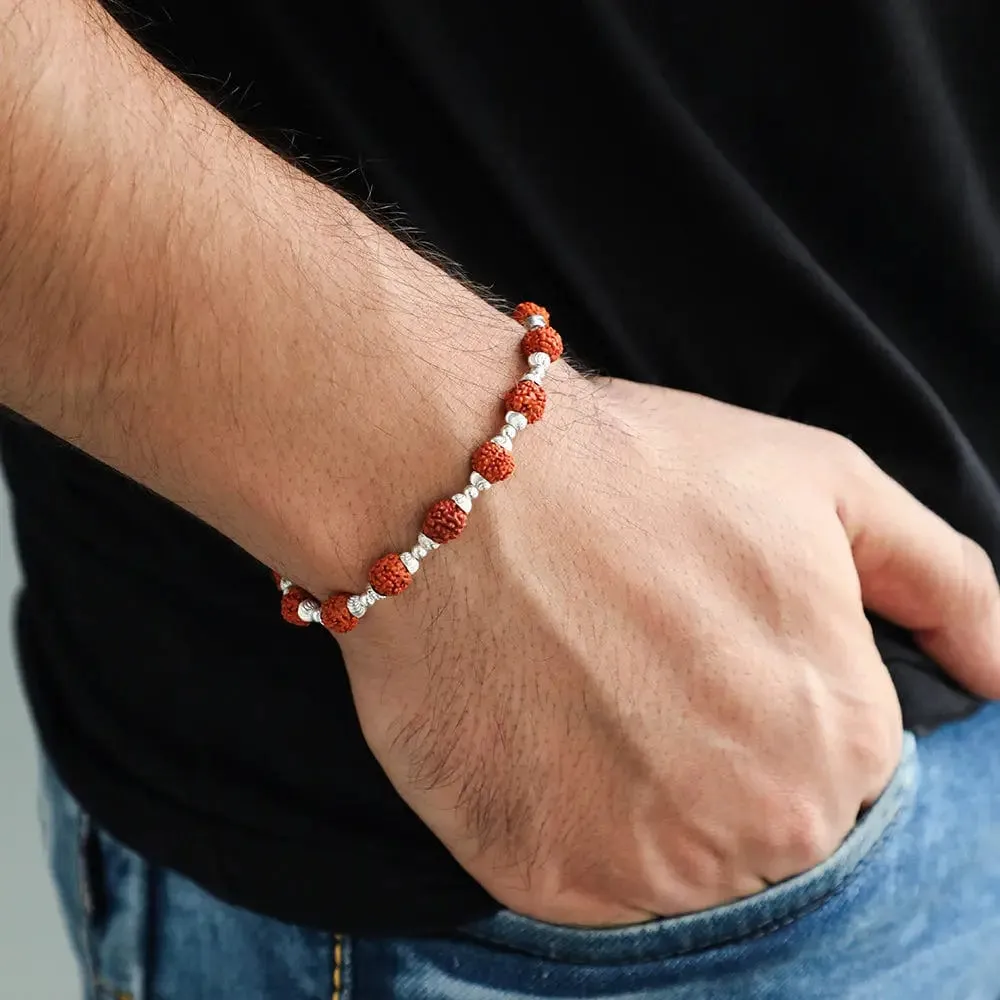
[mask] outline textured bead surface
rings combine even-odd
[[[562,339],[558,332],[548,326],[535,329],[529,329],[522,338],[521,345],[522,351],[527,358],[536,353],[545,353],[549,358],[551,362],[557,361],[562,355],[564,348]]]
[[[327,598],[322,604],[320,608],[321,623],[332,633],[341,634],[351,631],[357,626],[359,619],[351,613],[348,606],[350,595],[343,593],[335,593]]]
[[[506,412],[504,419],[506,423],[514,427],[519,431],[524,430],[527,426],[528,421],[524,414],[512,410]]]
[[[508,408],[523,414],[529,423],[533,423],[540,419],[544,412],[546,400],[545,390],[541,386],[529,381],[521,380],[506,394],[505,401]]]
[[[471,513],[472,503],[471,499],[463,493],[459,493],[452,496],[452,499],[461,510],[467,514]]]
[[[308,620],[303,620],[299,615],[299,609],[300,603],[311,598],[310,594],[302,588],[297,586],[292,586],[281,598],[281,614],[285,621],[293,625],[304,626],[308,624]]]
[[[369,572],[369,582],[376,592],[383,596],[395,596],[403,592],[412,582],[411,574],[398,554],[393,553],[383,556],[372,565]]]
[[[449,498],[437,501],[429,509],[423,523],[423,533],[435,542],[442,544],[457,538],[467,524],[467,514],[459,508],[455,501]]]
[[[513,457],[500,446],[491,441],[483,444],[472,454],[472,468],[491,484],[507,479],[513,473],[515,465]]]
[[[399,558],[407,570],[411,575],[417,572],[420,566],[420,559],[409,551],[399,553]]]
[[[471,486],[481,492],[488,490],[492,484],[477,471],[473,471],[470,475],[469,480]]]
[[[539,315],[543,317],[547,325],[550,320],[549,312],[543,307],[533,302],[521,302],[513,311],[513,318],[519,323],[524,324],[530,316]]]

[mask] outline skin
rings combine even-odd
[[[549,413],[517,441],[518,473],[478,502],[463,539],[429,559],[406,596],[381,605],[342,643],[364,736],[398,790],[473,876],[506,905],[540,919],[595,927],[691,911],[753,893],[828,857],[889,779],[901,749],[900,707],[863,612],[866,606],[913,630],[918,642],[960,681],[988,698],[1000,695],[1000,592],[988,557],[886,477],[854,446],[833,434],[675,391],[584,377],[559,364],[548,379]],[[356,588],[373,557],[409,543],[430,500],[453,493],[472,448],[494,432],[497,398],[520,371],[517,324],[377,226],[337,195],[259,146],[152,61],[89,0],[0,0],[0,367],[0,401],[193,512],[317,594]]]

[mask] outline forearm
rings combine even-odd
[[[149,58],[90,0],[0,0],[0,114],[5,140],[0,146],[0,401],[209,520],[260,556],[309,575],[316,584],[374,553],[361,520],[386,524],[450,485],[465,447],[490,429],[490,401],[511,375],[516,330],[505,318],[377,227],[351,205],[253,141]],[[304,565],[325,541],[331,542],[323,567]],[[288,533],[301,532],[301,552],[283,553]],[[246,508],[256,510],[261,523],[246,529]]]

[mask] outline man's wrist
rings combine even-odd
[[[31,142],[0,150],[0,175],[17,179],[8,217],[16,243],[1,261],[20,264],[0,294],[0,400],[205,519],[260,558],[314,589],[350,588],[374,556],[405,544],[428,503],[453,491],[472,448],[495,432],[496,404],[519,370],[519,326],[370,221],[349,203],[257,144],[143,54],[98,8],[72,0],[57,0],[13,13],[28,40],[3,41],[12,59],[41,46],[44,64],[22,74],[29,90],[1,93],[31,133]],[[48,150],[45,172],[32,176],[37,150]]]

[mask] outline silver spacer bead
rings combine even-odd
[[[528,364],[533,368],[541,369],[546,372],[552,363],[551,357],[544,351],[532,353],[528,358]]]
[[[374,588],[373,586],[369,585],[364,595],[364,598],[370,606],[374,605],[377,601],[386,599],[386,595],[379,594]]]
[[[526,374],[521,377],[520,381],[529,381],[534,383],[540,385],[545,376],[545,372],[542,372],[540,369],[532,368]]]
[[[287,593],[294,585],[292,581],[286,578],[281,578],[279,583],[279,587],[283,595],[287,594]]]
[[[429,550],[420,545],[415,545],[410,551],[412,556],[419,561],[424,559],[429,554]]]
[[[418,535],[417,541],[418,545],[427,550],[432,551],[438,548],[439,544],[427,536],[423,532]]]
[[[488,490],[493,485],[478,472],[473,471],[470,475],[469,481],[471,486],[481,492]]]
[[[472,499],[463,493],[459,493],[452,496],[452,499],[461,510],[467,514],[471,513],[472,505]]]
[[[527,417],[522,413],[515,411],[509,411],[504,415],[505,422],[519,431],[523,431],[528,425]]]
[[[548,325],[545,319],[545,317],[540,314],[533,314],[525,317],[524,325],[527,330],[542,328]]]
[[[348,598],[346,603],[348,611],[356,618],[360,619],[364,616],[369,606],[364,595],[353,595]]]
[[[297,611],[298,617],[304,622],[314,622],[319,621],[320,611],[320,605],[316,600],[310,598],[302,600],[299,604]]]
[[[480,491],[475,486],[469,485],[464,488],[463,493],[472,501],[476,500],[480,495]]]
[[[512,451],[512,445],[510,439],[502,435],[498,435],[490,439],[492,443],[496,444],[508,452]]]
[[[501,435],[506,437],[510,440],[513,441],[518,432],[517,428],[511,424],[505,423],[501,429]]]
[[[410,551],[399,553],[399,558],[409,573],[414,574],[420,569],[420,558],[416,556]]]

